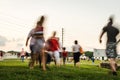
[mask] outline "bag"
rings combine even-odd
[[[80,54],[83,54],[84,52],[81,46],[80,48]]]

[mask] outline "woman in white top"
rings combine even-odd
[[[72,47],[73,53],[74,65],[75,67],[77,62],[77,65],[79,68],[80,64],[80,54],[81,56],[80,51],[81,46],[79,45],[77,39],[76,41],[75,39],[74,44]]]
[[[45,40],[44,39],[44,32],[43,34],[44,29],[43,24],[44,20],[44,16],[41,16],[40,20],[38,21],[36,27],[31,30],[28,35],[26,42],[26,47],[28,44],[28,42],[31,37],[30,45],[31,55],[31,60],[29,64],[29,67],[32,68],[34,67],[34,64],[36,60],[39,60],[39,64],[41,65],[41,60],[43,64],[43,70],[46,70],[45,64],[45,60],[44,47]]]

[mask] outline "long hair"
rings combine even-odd
[[[41,16],[40,20],[37,22],[37,25],[41,25],[42,26],[45,18],[43,17],[45,16]]]

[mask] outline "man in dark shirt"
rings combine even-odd
[[[107,25],[107,26],[104,27],[100,36],[100,39],[99,40],[101,44],[102,40],[101,39],[104,33],[107,33],[107,37],[106,50],[106,54],[110,63],[111,69],[112,69],[112,73],[113,75],[117,75],[116,68],[116,63],[115,58],[117,57],[116,46],[116,41],[117,43],[116,36],[118,35],[119,31],[118,29],[113,26],[112,27],[113,21],[113,17],[111,17],[110,16],[109,21]]]

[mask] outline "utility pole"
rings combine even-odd
[[[62,46],[63,48],[64,40],[64,28],[62,28]]]

